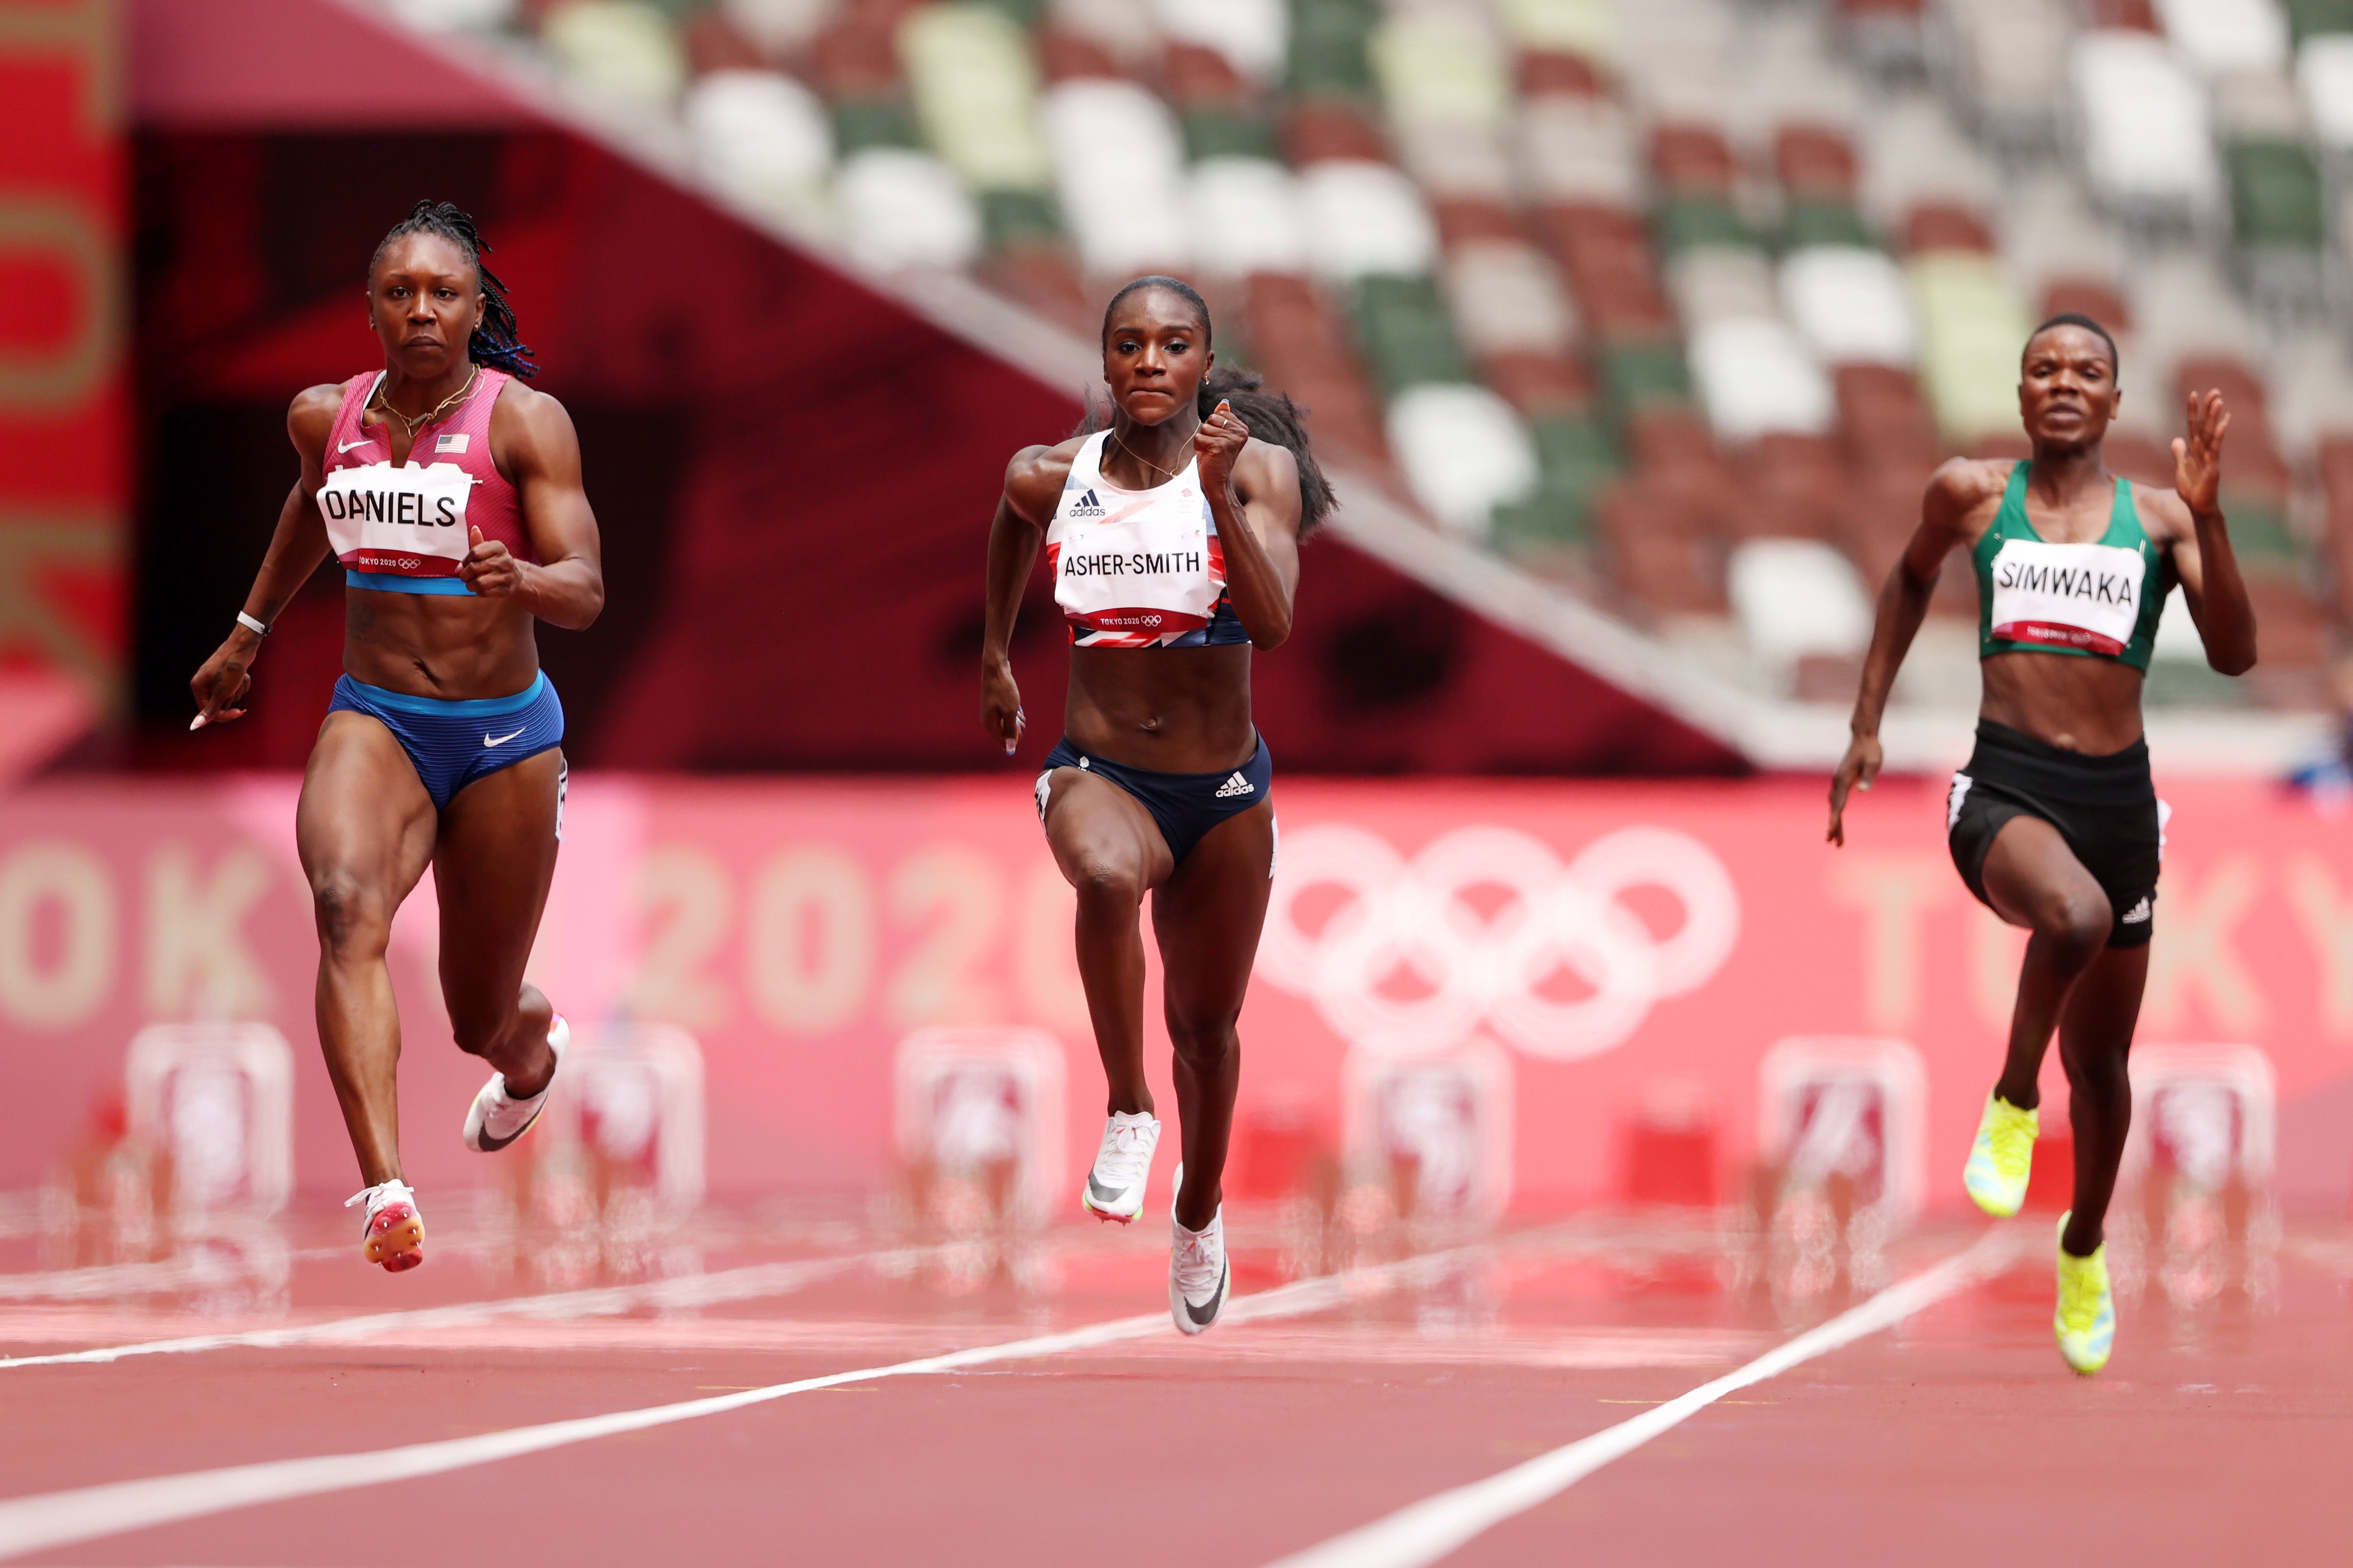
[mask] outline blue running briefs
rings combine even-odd
[[[1054,770],[1068,767],[1096,773],[1134,797],[1154,818],[1176,862],[1181,863],[1207,833],[1228,818],[1270,798],[1273,769],[1271,753],[1261,736],[1250,758],[1238,768],[1208,773],[1165,773],[1117,764],[1079,751],[1065,736],[1046,758],[1035,788],[1042,823]]]
[[[565,731],[563,708],[554,689],[542,671],[524,690],[510,697],[448,701],[396,692],[342,677],[335,686],[329,711],[353,710],[376,719],[390,730],[410,759],[438,812],[469,784],[560,745]]]

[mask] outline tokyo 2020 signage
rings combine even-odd
[[[1731,876],[1712,850],[1686,833],[1649,826],[1622,827],[1595,838],[1566,863],[1545,843],[1515,828],[1472,825],[1445,833],[1409,859],[1380,836],[1352,825],[1325,823],[1284,835],[1256,973],[1264,982],[1308,999],[1334,1032],[1364,1049],[1394,1057],[1443,1051],[1484,1028],[1531,1057],[1567,1060],[1603,1053],[1630,1037],[1659,1000],[1703,986],[1729,957],[1740,931],[1740,900]],[[1635,889],[1660,889],[1680,906],[1680,924],[1662,938],[1624,900]]]

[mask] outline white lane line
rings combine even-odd
[[[438,1474],[607,1436],[718,1415],[807,1392],[882,1378],[942,1373],[1000,1362],[1037,1359],[1175,1331],[1166,1312],[1157,1312],[1027,1339],[704,1398],[387,1449],[271,1461],[0,1500],[0,1558],[266,1503]],[[1261,1321],[1323,1310],[1408,1283],[1495,1249],[1481,1245],[1320,1277],[1230,1300],[1224,1316],[1229,1322]]]
[[[1267,1568],[1419,1568],[1438,1562],[1494,1526],[1535,1506],[1684,1421],[1711,1404],[1903,1321],[1987,1274],[1997,1272],[2018,1255],[2022,1240],[2015,1232],[1996,1229],[1965,1251],[1881,1292],[1861,1305],[1785,1342],[1734,1372],[1630,1419],[1476,1482],[1441,1492],[1383,1518],[1269,1564]]]
[[[754,1266],[630,1285],[386,1312],[281,1328],[179,1337],[65,1352],[0,1358],[0,1370],[34,1366],[107,1363],[135,1356],[189,1353],[220,1349],[362,1342],[382,1334],[464,1327],[501,1319],[561,1320],[617,1314],[642,1308],[681,1309],[776,1296],[867,1265],[884,1268],[923,1260],[939,1249],[926,1247]]]

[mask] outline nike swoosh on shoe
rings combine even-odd
[[[1187,1316],[1195,1325],[1205,1327],[1212,1323],[1217,1316],[1226,1294],[1229,1277],[1229,1264],[1221,1264],[1221,1273],[1217,1290],[1204,1306],[1198,1307],[1179,1294]]]
[[[1123,1194],[1124,1189],[1113,1189],[1103,1186],[1091,1172],[1088,1177],[1087,1185],[1090,1195],[1099,1201],[1108,1203],[1117,1202]]]

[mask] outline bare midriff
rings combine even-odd
[[[2091,756],[2108,755],[2129,747],[2142,737],[2142,672],[2123,661],[2031,652],[1992,654],[1980,661],[1983,691],[1979,716],[2030,735],[2057,748]]]
[[[1064,731],[1078,749],[1124,765],[1166,773],[1209,773],[1240,766],[1253,755],[1257,743],[1250,700],[1250,645],[1240,643],[1188,648],[1073,648]]]
[[[482,598],[470,595],[423,595],[347,587],[344,668],[355,680],[404,694],[446,700],[473,700],[514,695],[531,685],[538,670],[533,618],[517,597]]]

